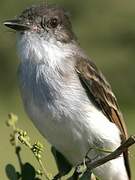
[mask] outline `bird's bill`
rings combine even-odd
[[[21,24],[23,23],[19,21],[21,20],[15,19],[11,19],[13,20],[6,20],[4,23],[4,25],[8,27],[17,31],[22,31],[30,29],[27,25]]]

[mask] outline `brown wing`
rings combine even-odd
[[[97,68],[94,63],[89,60],[88,60],[81,58],[76,63],[76,71],[82,84],[85,89],[88,96],[94,102],[98,108],[100,108],[105,115],[109,120],[117,125],[121,132],[121,138],[123,142],[128,137],[126,127],[121,113],[115,96],[112,91],[110,84],[107,82],[105,78],[102,74]],[[128,159],[128,152],[124,152],[124,155],[125,163],[129,177],[130,179],[130,169]]]

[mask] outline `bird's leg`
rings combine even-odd
[[[73,177],[73,180],[78,180],[80,176],[84,176],[83,175],[87,169],[86,162],[86,157],[85,157],[82,163],[77,166],[72,177]]]
[[[77,166],[72,176],[72,179],[74,180],[78,180],[80,175],[83,173],[79,171],[79,166]]]

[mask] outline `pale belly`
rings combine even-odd
[[[52,114],[46,108],[42,111],[36,106],[32,103],[33,104],[29,103],[30,106],[25,108],[31,120],[32,120],[36,127],[40,132],[48,141],[51,145],[55,146],[55,148],[59,151],[74,165],[78,164],[79,162],[81,163],[86,154],[88,150],[90,145],[88,139],[88,134],[90,133],[86,132],[90,130],[83,128],[84,124],[75,119],[73,121],[69,118],[64,116],[60,119],[56,117],[52,117]]]
[[[86,154],[91,147],[97,146],[101,148],[112,149],[116,149],[117,146],[119,146],[120,142],[119,132],[115,125],[109,122],[103,114],[97,109],[90,105],[86,107],[85,106],[81,107],[82,115],[78,112],[72,112],[72,116],[69,116],[63,113],[62,117],[57,116],[57,114],[53,115],[51,111],[46,105],[41,108],[34,104],[33,100],[29,100],[25,108],[30,118],[31,118],[35,125],[41,133],[48,141],[50,143],[68,159],[71,164],[76,165],[82,162]],[[97,151],[92,150],[89,156],[91,159],[95,159],[97,156]]]

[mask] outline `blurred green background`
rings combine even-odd
[[[76,33],[80,43],[90,57],[95,60],[96,64],[100,67],[111,84],[116,95],[127,125],[129,134],[135,133],[135,112],[134,108],[135,104],[135,0],[126,1],[128,0],[88,0],[82,1],[74,0],[48,0],[48,3],[53,3],[62,5],[66,9],[70,11],[74,30]],[[0,30],[0,143],[1,141],[0,150],[0,179],[4,180],[9,179],[6,174],[6,169],[8,164],[12,164],[18,172],[20,169],[18,161],[13,148],[10,144],[9,141],[10,128],[6,128],[5,122],[7,119],[7,114],[10,112],[14,112],[20,117],[18,126],[27,131],[30,136],[32,141],[40,140],[45,146],[44,161],[48,169],[52,174],[56,174],[56,167],[53,161],[53,157],[49,151],[49,146],[32,124],[24,112],[18,89],[16,73],[19,62],[16,53],[15,34],[3,26],[2,22],[7,19],[13,18],[21,12],[25,7],[44,1],[24,0],[0,0],[0,23],[1,21]],[[38,167],[32,155],[27,148],[23,147],[23,151],[21,151],[21,155],[23,163],[28,162],[34,163],[36,168]],[[133,179],[135,179],[135,147],[132,146],[130,156],[132,169]]]

